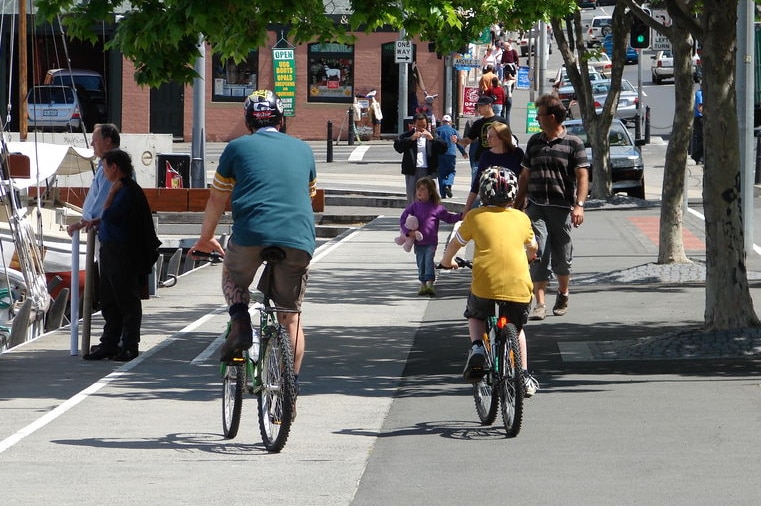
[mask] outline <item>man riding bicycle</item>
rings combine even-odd
[[[471,345],[463,375],[464,380],[471,383],[477,383],[485,373],[486,353],[482,339],[486,329],[485,320],[495,314],[495,302],[505,302],[509,318],[518,331],[527,397],[533,395],[538,387],[536,381],[527,371],[527,355],[524,325],[527,321],[532,294],[532,285],[527,262],[535,259],[538,248],[529,218],[522,212],[510,207],[516,195],[518,180],[512,171],[503,167],[491,166],[483,172],[480,179],[479,195],[484,205],[467,213],[460,227],[448,245],[441,261],[441,267],[454,269],[459,266],[453,259],[458,250],[471,240],[475,243],[471,288],[464,315],[467,319]]]
[[[268,246],[278,246],[287,253],[283,260],[270,266],[273,270],[273,286],[267,287],[274,303],[279,307],[300,310],[307,284],[308,269],[315,247],[315,229],[311,198],[315,193],[316,173],[315,160],[311,148],[304,142],[280,132],[283,122],[283,107],[280,98],[270,90],[257,90],[245,99],[244,118],[250,134],[231,141],[221,154],[206,207],[200,238],[190,251],[219,252],[224,256],[222,287],[231,320],[230,332],[220,351],[220,361],[227,362],[252,345],[252,327],[248,309],[250,300],[249,287],[262,263],[261,251]],[[294,351],[294,369],[297,379],[305,348],[303,328],[299,313],[278,313],[278,320],[288,330]],[[225,252],[213,235],[229,199],[231,203],[233,221],[232,233]]]

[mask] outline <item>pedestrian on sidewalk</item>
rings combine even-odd
[[[83,228],[88,231],[97,225],[103,210],[103,205],[109,192],[111,185],[104,173],[102,159],[103,154],[120,146],[120,136],[118,128],[113,123],[95,125],[91,138],[91,144],[95,156],[100,159],[97,166],[93,180],[84,201],[82,211],[82,217],[80,221],[67,226],[67,233],[71,236],[77,231]]]
[[[464,146],[474,143],[478,144],[475,150],[471,155],[471,160],[472,176],[474,176],[478,168],[478,162],[482,153],[490,148],[489,141],[487,137],[488,128],[494,121],[506,123],[503,117],[497,116],[492,108],[493,98],[487,95],[482,95],[478,100],[476,104],[476,111],[482,117],[472,123],[471,127],[466,131],[464,136],[458,143]]]
[[[103,172],[110,184],[98,226],[101,270],[100,275],[101,312],[105,322],[99,344],[82,358],[86,360],[101,360],[109,358],[124,362],[132,360],[138,356],[142,315],[141,296],[142,288],[147,285],[147,277],[157,259],[160,242],[156,235],[149,205],[142,188],[131,177],[134,170],[128,153],[118,148],[104,153],[101,160]]]
[[[506,302],[509,319],[519,331],[519,343],[527,397],[533,395],[538,387],[536,380],[528,373],[528,358],[525,333],[523,327],[527,321],[532,294],[532,283],[527,264],[535,259],[538,247],[529,218],[522,212],[511,207],[517,192],[518,179],[511,170],[502,167],[489,167],[483,173],[479,182],[479,193],[484,206],[467,214],[457,232],[446,249],[440,264],[446,268],[458,268],[453,259],[458,250],[471,240],[475,241],[475,249],[472,267],[472,282],[464,315],[467,319],[471,345],[462,378],[467,382],[476,383],[485,375],[486,352],[482,340],[485,330],[485,319],[495,315],[495,302]]]
[[[456,173],[457,151],[459,151],[466,160],[468,156],[464,148],[457,143],[460,138],[459,134],[451,124],[452,119],[450,115],[446,114],[442,118],[442,124],[437,128],[436,132],[438,137],[446,141],[447,145],[447,151],[439,156],[438,179],[441,194],[441,198],[452,198],[452,188]]]
[[[693,128],[690,146],[690,154],[696,164],[702,164],[704,155],[703,138],[703,97],[702,86],[701,84],[695,93],[694,102]]]
[[[83,229],[87,232],[97,229],[103,210],[103,205],[108,195],[111,185],[104,172],[102,158],[105,153],[120,146],[120,134],[117,126],[111,123],[95,124],[91,138],[91,144],[94,154],[99,160],[94,176],[85,198],[82,208],[82,216],[80,221],[68,225],[66,229],[69,237]],[[99,254],[100,246],[96,234],[94,244],[94,262],[91,274],[94,278],[94,287],[91,295],[92,307],[96,308],[100,307],[100,263]]]
[[[513,135],[509,125],[498,122],[491,123],[487,132],[487,137],[491,146],[489,150],[483,152],[479,161],[477,172],[472,178],[471,187],[463,211],[464,216],[472,208],[477,206],[476,200],[479,196],[480,186],[480,177],[486,169],[495,166],[503,167],[513,172],[517,179],[521,173],[524,154],[523,150],[519,147],[517,138]]]
[[[380,103],[377,99],[377,92],[374,88],[365,96],[370,99],[369,111],[373,129],[372,138],[374,140],[379,140],[381,137],[381,127],[383,116]]]
[[[516,208],[525,210],[532,222],[541,254],[540,261],[531,265],[531,277],[534,284],[535,305],[530,316],[531,320],[543,320],[546,316],[545,293],[552,272],[558,279],[558,292],[553,309],[553,315],[563,316],[567,311],[573,248],[571,233],[573,227],[579,227],[584,221],[584,205],[588,190],[588,172],[589,164],[584,144],[578,137],[568,134],[563,124],[566,114],[565,108],[558,97],[545,94],[536,101],[537,118],[542,131],[533,135],[527,143],[520,176]]]
[[[487,92],[487,95],[491,96],[493,99],[492,109],[497,116],[503,116],[503,108],[505,104],[505,91],[500,83],[500,79],[495,76],[492,80],[491,86]]]
[[[285,252],[284,259],[267,267],[273,270],[273,285],[266,287],[275,305],[297,311],[277,314],[278,320],[288,331],[294,353],[294,369],[297,379],[304,356],[305,338],[300,310],[306,290],[309,266],[315,247],[315,225],[311,199],[316,194],[316,166],[312,150],[305,142],[282,133],[284,111],[281,99],[272,90],[256,90],[244,101],[244,118],[250,134],[230,141],[221,154],[206,207],[200,237],[190,251],[217,252],[223,255],[222,290],[227,303],[231,322],[229,335],[220,349],[220,361],[227,362],[252,345],[253,336],[249,308],[250,298],[249,287],[263,262],[261,252],[265,247],[276,246]],[[231,202],[233,218],[232,233],[225,252],[214,236],[216,228],[228,202]]]
[[[447,151],[447,142],[438,137],[431,128],[425,113],[417,112],[413,118],[413,128],[401,134],[394,142],[394,150],[403,154],[401,165],[401,171],[405,178],[406,194],[408,204],[414,203],[415,199],[417,181],[424,177],[435,177],[438,173],[439,156]]]
[[[451,213],[442,205],[433,179],[426,177],[416,182],[416,201],[406,207],[400,217],[400,227],[403,234],[412,238],[416,231],[410,230],[406,228],[407,217],[411,215],[417,218],[419,225],[417,231],[422,234],[422,239],[415,242],[414,249],[418,271],[418,277],[421,285],[417,295],[435,295],[434,285],[435,275],[434,257],[438,241],[438,233],[440,220],[452,224],[458,222],[463,216],[459,213]]]

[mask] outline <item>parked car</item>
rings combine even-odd
[[[553,85],[555,92],[567,109],[570,102],[575,96],[576,92],[568,77],[566,68],[563,65],[557,72]],[[604,80],[604,77],[593,67],[588,67],[588,74],[590,82],[593,83],[599,82]]]
[[[630,63],[634,64],[638,63],[639,59],[639,53],[627,43],[626,54],[626,63]],[[609,56],[613,54],[613,35],[609,34],[604,37],[602,43],[602,48]]]
[[[609,130],[609,137],[610,149],[608,157],[612,180],[612,186],[614,193],[624,192],[631,197],[645,199],[644,164],[640,148],[644,141],[635,143],[625,125],[619,119],[614,119]],[[590,163],[593,159],[593,155],[587,134],[581,120],[566,120],[564,124],[568,133],[577,136],[584,142]],[[590,181],[592,176],[590,169]]]
[[[584,33],[584,39],[587,47],[590,48],[600,45],[603,38],[607,35],[612,34],[612,16],[595,16],[589,25],[586,25],[586,30]]]
[[[625,122],[631,121],[635,121],[636,117],[639,112],[639,97],[638,90],[628,80],[622,79],[618,105],[615,114],[615,116]],[[604,103],[609,92],[611,80],[604,80],[593,84],[592,89],[595,102],[596,113],[600,115]]]
[[[31,88],[26,96],[28,124],[29,128],[34,129],[58,131],[81,131],[83,122],[80,104],[77,94],[74,89],[68,86],[54,85],[38,85]]]
[[[672,52],[669,50],[663,50],[661,51],[657,51],[652,57],[651,69],[652,81],[655,84],[661,84],[664,79],[673,79],[674,75],[673,58]],[[692,68],[693,76],[696,77],[699,75],[701,62],[698,54],[692,55]]]
[[[593,67],[601,73],[604,78],[609,78],[612,70],[612,61],[607,53],[602,52],[597,56],[591,57],[587,62],[589,67]]]
[[[565,65],[562,65],[557,71],[554,77],[550,79],[554,88],[559,89],[571,85]],[[604,77],[594,66],[588,66],[588,74],[591,82],[604,79]]]
[[[585,9],[585,8],[596,9],[599,5],[599,4],[598,0],[577,0],[577,3],[580,8]]]
[[[538,42],[536,29],[531,29],[530,31],[522,33],[519,40],[520,54],[523,57],[529,56],[529,52],[533,53],[536,49]],[[549,31],[546,40],[548,45],[547,50],[549,54],[552,54],[552,37]]]
[[[74,87],[85,100],[90,102],[94,107],[96,111],[96,116],[88,116],[89,123],[86,127],[91,128],[93,124],[107,122],[108,111],[107,104],[104,77],[99,73],[94,71],[82,69],[64,69],[61,68],[48,70],[45,77],[44,84],[50,84]]]
[[[664,79],[672,79],[674,75],[673,59],[671,51],[658,51],[652,57],[651,69],[652,81],[655,84],[661,84]]]

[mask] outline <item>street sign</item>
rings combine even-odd
[[[480,68],[481,64],[480,60],[477,58],[473,58],[467,55],[463,55],[454,58],[453,62],[453,66],[458,70],[467,70],[473,68]]]
[[[671,50],[671,44],[668,38],[655,32],[654,31],[654,36],[651,45],[651,49],[656,51],[661,50]]]
[[[412,63],[412,42],[404,40],[397,40],[395,46],[395,63]]]

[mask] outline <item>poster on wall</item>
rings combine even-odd
[[[336,43],[315,43],[309,45],[308,52],[308,102],[342,102],[353,103],[354,46]]]
[[[527,104],[526,125],[526,133],[536,133],[541,132],[541,127],[538,121],[537,117],[537,113],[536,106],[534,102],[530,102]]]
[[[284,109],[284,116],[295,116],[296,77],[294,48],[273,48],[273,61],[274,91],[281,99]]]
[[[463,115],[476,115],[476,103],[480,96],[478,87],[465,86],[463,89],[463,98],[462,102],[463,106]]]

